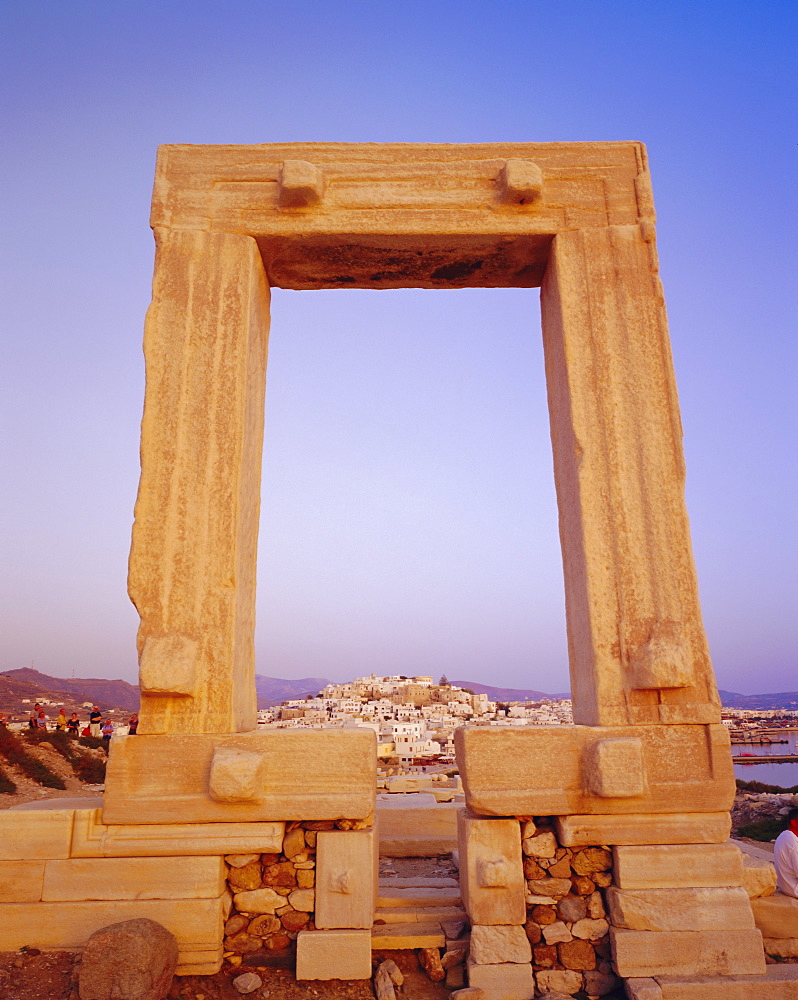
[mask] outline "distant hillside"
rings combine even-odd
[[[43,696],[56,701],[92,701],[101,708],[117,708],[127,711],[137,711],[139,707],[139,692],[138,688],[122,680],[110,680],[102,678],[61,678],[49,676],[31,668],[21,668],[1,672],[0,678],[7,678],[12,682],[27,684],[31,693],[20,694],[20,697],[35,697]]]
[[[744,695],[737,693],[720,690],[719,693],[723,707],[756,710],[798,710],[798,692],[786,692],[770,694]]]
[[[500,701],[504,702],[554,700],[571,697],[569,693],[549,694],[535,690],[527,689],[516,689],[496,687],[466,680],[454,680],[450,682],[455,686],[469,689],[478,694],[486,693],[491,701]]]
[[[256,675],[257,704],[259,709],[281,704],[283,701],[306,698],[309,694],[314,697],[327,685],[332,683],[329,679],[314,677],[295,679],[285,679],[273,678],[262,675]]]

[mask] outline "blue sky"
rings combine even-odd
[[[796,612],[795,171],[796,5],[712,3],[363,2],[32,2],[6,6],[0,25],[2,92],[2,300],[3,518],[1,670],[32,664],[47,673],[135,678],[135,613],[125,594],[126,560],[138,472],[138,430],[143,392],[141,333],[152,271],[152,239],[147,224],[156,146],[164,142],[642,140],[648,144],[659,220],[659,246],[685,430],[689,507],[706,624],[720,686],[744,692],[795,689]],[[273,676],[349,676],[367,671],[439,674],[552,691],[567,688],[562,582],[543,382],[537,292],[520,290],[291,293],[277,290],[274,307],[267,401],[258,603],[257,670]]]

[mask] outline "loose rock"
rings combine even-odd
[[[233,984],[237,991],[242,994],[248,994],[253,992],[261,987],[263,983],[261,977],[252,972],[247,972],[237,977],[233,980]]]
[[[440,953],[437,948],[423,948],[418,950],[418,960],[430,979],[434,982],[439,982],[445,978],[445,971],[442,966]]]
[[[89,938],[82,956],[79,986],[79,1000],[114,1000],[119,996],[128,1000],[164,1000],[171,985],[178,958],[178,946],[174,935],[159,923],[146,918],[138,918],[110,925],[96,932]]]

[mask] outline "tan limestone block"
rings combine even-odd
[[[767,966],[764,975],[754,977],[746,976],[697,976],[693,977],[665,976],[657,977],[661,993],[654,1000],[708,1000],[798,1000],[798,966],[790,964]]]
[[[427,922],[422,919],[407,923],[390,923],[383,925],[375,924],[371,931],[372,949],[403,950],[425,948],[444,948],[446,941],[444,933],[439,922]]]
[[[333,930],[300,931],[297,938],[296,980],[358,980],[371,978],[371,934],[369,930],[359,929],[348,930],[332,929]]]
[[[522,926],[514,925],[472,925],[469,954],[477,965],[501,964],[506,962],[519,963],[529,963],[532,959],[531,945]]]
[[[103,823],[101,809],[87,810],[76,810],[70,848],[70,857],[141,857],[187,855],[195,856],[228,854],[234,851],[237,855],[257,857],[262,853],[279,853],[283,839],[285,822],[179,823],[166,826],[161,824],[123,824],[107,825]]]
[[[153,226],[238,233],[257,238],[272,285],[289,288],[358,287],[399,287],[536,286],[541,282],[551,235],[564,229],[636,223],[651,216],[645,147],[636,142],[612,143],[369,144],[299,143],[234,146],[169,145],[159,148],[151,221]],[[315,172],[300,181],[298,168],[289,170],[288,184],[296,183],[310,201],[286,211],[285,161],[302,161]],[[345,275],[341,275],[340,259],[346,259]],[[641,206],[639,190],[649,195]]]
[[[93,932],[111,924],[130,919],[145,917],[160,923],[176,936],[180,952],[179,963],[184,953],[217,951],[223,937],[225,899],[220,897],[216,899],[155,900],[151,899],[67,902],[0,903],[0,951],[14,951],[26,945],[44,950],[73,950],[82,948]]]
[[[505,816],[649,814],[728,812],[733,802],[735,789],[727,728],[720,725],[636,725],[620,726],[541,726],[506,729],[491,727],[459,727],[454,734],[457,761],[463,781],[467,807],[473,814]],[[585,768],[594,758],[594,744],[630,738],[639,742],[647,784],[642,794],[629,796],[630,785],[623,787],[624,796],[610,798],[590,790],[585,781]],[[610,786],[601,786],[604,794]]]
[[[28,902],[42,899],[45,861],[0,861],[0,903],[9,902]]]
[[[526,884],[524,879],[519,821],[509,819],[478,819],[464,810],[458,813],[459,848],[462,898],[473,924],[492,925],[524,924],[526,917]]]
[[[254,608],[266,360],[269,324],[269,288],[256,241],[241,235],[157,228],[153,295],[145,326],[146,390],[141,439],[141,477],[136,505],[128,577],[129,593],[141,617],[138,639],[141,697],[139,740],[144,733],[225,733],[249,730],[256,725],[254,673]]]
[[[762,933],[765,938],[793,938],[798,939],[798,899],[779,893],[750,901],[756,926]]]
[[[228,823],[318,819],[363,819],[374,810],[376,774],[375,736],[371,730],[260,730],[229,735],[183,734],[118,738],[109,759],[102,818],[105,824],[129,824],[146,816],[150,824]],[[240,751],[257,756],[261,760],[260,783],[253,801],[218,801],[212,797],[207,783],[216,750]],[[220,853],[231,853],[230,845]]]
[[[719,723],[720,707],[702,621],[684,494],[684,467],[680,420],[665,310],[650,227],[643,233],[638,225],[613,225],[558,234],[553,241],[541,294],[546,375],[563,554],[574,720],[578,725],[603,726],[654,723]],[[646,761],[649,783],[656,781]],[[724,770],[731,780],[731,759]]]
[[[731,824],[729,811],[705,813],[618,815],[574,815],[557,817],[555,821],[558,841],[564,846],[586,846],[595,844],[618,845],[721,844],[728,840]]]
[[[423,793],[412,797],[412,804],[407,804],[397,795],[381,797],[377,800],[377,812],[379,819],[382,850],[390,857],[437,856],[444,853],[448,853],[457,848],[457,815],[462,806],[459,802],[435,804],[432,796]]]
[[[777,880],[774,863],[743,853],[742,857],[743,865],[743,885],[750,899],[771,896],[776,892]]]
[[[348,928],[372,928],[377,895],[377,871],[379,846],[376,831],[372,829],[360,831],[335,831],[319,832],[317,839],[317,859],[315,924],[318,929]]]
[[[657,977],[664,974],[679,975],[760,975],[766,970],[761,934],[756,930],[695,931],[671,931],[657,932],[629,930],[612,927],[610,931],[614,963],[619,977]]]
[[[3,811],[0,827],[0,860],[31,860],[68,858],[72,829],[74,810],[69,809],[27,810],[8,809]]]
[[[492,1000],[531,1000],[535,993],[534,975],[530,964],[507,963],[490,965],[477,965],[470,956],[467,962],[469,986],[481,989]]]
[[[171,857],[167,858],[104,858],[56,860],[46,862],[42,898],[47,901],[170,899],[218,898],[225,889],[226,865],[221,857]]]
[[[199,951],[188,951],[184,953],[179,953],[175,974],[180,976],[199,975],[205,976],[214,975],[221,970],[223,962],[223,949],[220,945],[218,948]]]
[[[754,919],[747,894],[743,888],[619,889],[611,886],[605,893],[613,926],[637,930],[659,931],[745,930],[754,927]]]
[[[731,844],[713,845],[617,846],[613,848],[613,861],[615,884],[622,889],[689,888],[717,888],[736,887],[742,885],[742,864],[739,850]]]

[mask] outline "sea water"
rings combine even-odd
[[[798,784],[798,761],[785,763],[772,763],[734,764],[735,777],[745,781],[754,781],[789,788]],[[775,739],[787,739],[788,743],[760,744],[749,745],[733,744],[731,748],[733,755],[754,754],[760,761],[766,757],[798,753],[798,732],[793,731],[771,736]]]

